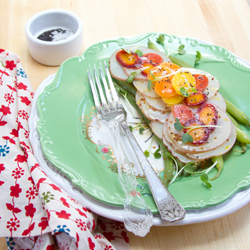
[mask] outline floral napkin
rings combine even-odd
[[[0,212],[0,237],[7,237],[7,244],[9,249],[46,249],[50,250],[55,249],[103,249],[107,250],[118,249],[129,249],[127,232],[122,223],[99,217],[84,207],[84,204],[80,204],[69,196],[64,190],[53,183],[42,169],[33,154],[29,139],[29,132],[28,121],[30,113],[32,100],[34,94],[32,90],[31,85],[17,55],[0,48],[0,191],[1,195]]]

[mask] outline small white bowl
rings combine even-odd
[[[39,63],[51,66],[58,66],[67,59],[71,57],[78,56],[81,52],[83,37],[83,27],[81,19],[75,14],[69,11],[60,9],[51,9],[49,10],[41,11],[32,16],[27,22],[25,27],[25,31],[29,50],[32,57]],[[41,34],[47,31],[60,28],[73,31],[75,33],[63,40],[57,41],[44,41],[36,38]]]

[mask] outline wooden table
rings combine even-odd
[[[50,67],[42,65],[33,60],[28,51],[24,29],[26,21],[35,13],[49,8],[60,8],[72,11],[79,15],[84,25],[83,51],[89,46],[96,42],[113,37],[136,35],[148,32],[160,32],[175,35],[186,36],[205,40],[224,47],[250,62],[250,10],[247,0],[130,0],[61,0],[1,0],[0,15],[1,19],[0,38],[0,47],[20,55],[22,65],[26,71],[35,90],[44,79],[57,71],[58,67]],[[155,249],[201,249],[205,250],[214,249],[250,249],[250,204],[236,212],[218,220],[199,224],[171,227],[153,227],[148,235],[144,238],[136,237],[130,234],[130,250]],[[5,239],[1,237],[0,250],[7,249]]]

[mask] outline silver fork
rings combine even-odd
[[[116,142],[120,156],[117,160],[119,169],[119,158],[121,161],[120,165],[123,178],[120,177],[121,185],[127,194],[127,183],[123,183],[123,180],[128,178],[127,175],[135,177],[132,169],[127,169],[123,172],[124,165],[128,168],[130,165],[124,156],[123,151],[120,145],[119,140],[120,135],[119,126],[123,129],[126,134],[142,168],[150,188],[159,212],[162,219],[171,222],[183,219],[186,213],[185,209],[179,204],[163,184],[161,180],[152,167],[132,133],[126,122],[126,113],[121,103],[120,102],[113,84],[106,62],[104,61],[105,72],[110,86],[110,92],[109,90],[105,75],[102,70],[102,66],[100,63],[99,71],[105,90],[108,102],[107,103],[101,87],[101,83],[95,69],[93,70],[100,95],[102,103],[102,107],[99,101],[96,88],[89,72],[88,73],[90,82],[98,117],[107,121],[107,123],[116,124],[111,126],[111,132]],[[126,201],[124,207],[126,212]],[[112,129],[115,125],[116,129]],[[126,162],[123,166],[122,162]],[[115,155],[117,157],[116,152]]]
[[[117,161],[119,178],[120,183],[126,195],[126,198],[124,204],[124,224],[127,230],[133,232],[135,235],[143,237],[148,233],[153,223],[153,216],[151,211],[145,202],[143,198],[139,196],[136,190],[137,183],[135,175],[121,145],[120,130],[119,123],[125,119],[125,112],[120,102],[113,84],[110,85],[110,91],[105,77],[100,66],[99,71],[105,90],[106,98],[104,94],[96,67],[93,67],[93,75],[89,70],[87,71],[97,113],[97,118],[104,121],[108,127],[114,140],[114,153]],[[99,100],[98,93],[100,97],[101,101]]]

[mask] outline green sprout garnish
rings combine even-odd
[[[167,54],[168,56],[169,54],[169,49],[166,43],[165,42],[165,36],[162,34],[161,34],[156,38],[156,42],[162,45],[165,50],[166,50]]]
[[[162,45],[166,52],[167,52],[167,56],[173,53],[177,53],[181,55],[184,55],[186,52],[184,48],[185,48],[185,45],[183,44],[180,45],[177,50],[175,50],[169,51],[169,49],[166,43],[165,42],[165,36],[162,34],[161,34],[156,38],[156,42]]]
[[[153,79],[157,79],[156,78],[153,74],[151,70],[149,70],[150,74],[153,78]]]
[[[184,55],[186,52],[184,48],[186,46],[182,44],[178,47],[178,52],[180,55]]]
[[[173,181],[182,173],[183,169],[185,171],[183,172],[193,175],[201,174],[200,178],[202,182],[206,187],[211,188],[212,186],[210,182],[207,180],[209,180],[208,176],[208,172],[209,172],[216,166],[217,162],[217,160],[213,165],[206,169],[200,171],[196,171],[196,170],[198,166],[193,162],[189,162],[184,166],[181,168],[179,172],[177,172],[171,181],[170,184],[174,182]]]
[[[148,40],[148,48],[153,49],[157,51],[159,51],[159,50],[153,42],[149,39]]]
[[[185,143],[189,142],[192,143],[193,142],[193,138],[190,134],[186,133],[185,132],[182,136],[182,142]]]
[[[152,81],[150,80],[148,80],[148,83],[147,88],[149,92],[151,89]]]
[[[149,66],[141,68],[136,71],[131,73],[129,77],[127,78],[127,82],[130,83],[132,83],[135,77],[136,76],[144,70],[150,67],[147,67]]]
[[[145,156],[148,157],[150,156],[150,154],[148,150],[145,150],[144,153]]]
[[[140,122],[135,126],[134,127],[130,126],[129,127],[131,131],[132,131],[137,128],[139,128],[139,134],[142,134],[145,129],[142,125],[142,123],[143,119],[140,119]]]
[[[200,52],[201,51],[196,51],[196,57],[194,65],[196,65],[200,60],[204,59],[208,59],[216,61],[225,62],[226,62],[226,60],[220,59],[210,56],[202,56]]]
[[[211,125],[204,125],[188,127],[183,126],[180,122],[178,118],[176,118],[176,122],[174,124],[175,129],[178,131],[179,131],[185,128],[186,129],[190,129],[187,132],[182,135],[182,142],[185,143],[189,142],[193,142],[193,138],[192,137],[189,133],[191,131],[198,128],[207,127],[216,127],[220,128],[223,126]]]
[[[161,158],[161,154],[158,152],[160,152],[160,148],[158,148],[153,154],[156,159],[160,159]]]
[[[187,97],[189,97],[189,94],[186,88],[185,87],[181,87],[180,90],[180,91],[182,95],[182,96]]]
[[[131,50],[127,50],[127,49],[122,48],[120,49],[126,52],[126,53],[131,54],[132,53]]]
[[[210,182],[208,181],[209,177],[208,179],[208,174],[204,173],[200,176],[200,178],[204,185],[206,185],[206,187],[211,188],[212,188],[212,186]]]
[[[141,50],[137,49],[136,49],[135,53],[140,57],[144,56],[143,55],[143,52]]]
[[[176,118],[176,122],[174,124],[175,129],[178,131],[182,130],[184,127],[180,122],[178,118]]]
[[[198,93],[200,91],[197,91],[197,89],[193,87],[191,87],[191,91],[194,93]]]
[[[187,163],[184,167],[184,171],[189,174],[193,174],[196,169],[197,169],[197,165],[193,162],[191,162]]]
[[[142,127],[140,127],[139,130],[139,134],[142,134],[145,129]]]

